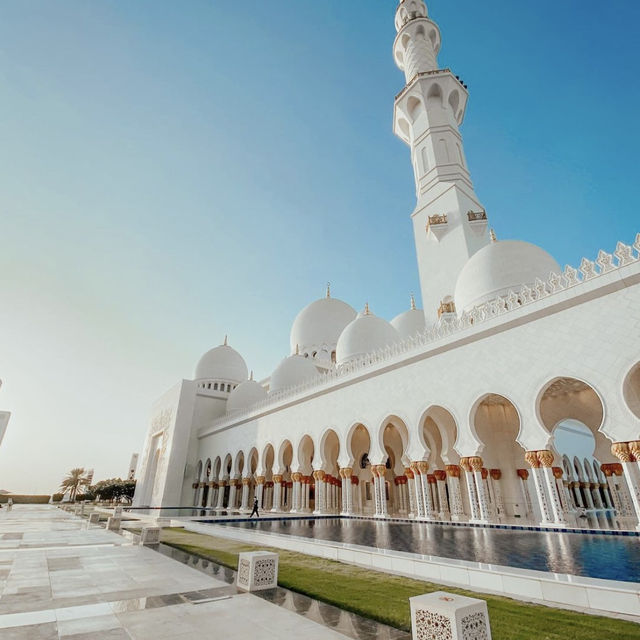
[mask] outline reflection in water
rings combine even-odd
[[[288,520],[228,523],[223,525],[373,547],[491,564],[624,581],[640,581],[640,539],[632,536],[589,534],[447,526],[422,523],[394,523],[382,521],[339,519],[319,520]]]

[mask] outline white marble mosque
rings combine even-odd
[[[419,521],[526,522],[552,527],[575,525],[584,514],[606,514],[618,526],[637,528],[640,508],[640,236],[564,269],[544,249],[522,240],[502,240],[490,230],[488,215],[474,190],[460,132],[468,99],[467,87],[452,71],[437,64],[442,35],[422,0],[402,0],[396,10],[393,55],[407,82],[394,101],[393,132],[409,146],[418,200],[412,215],[423,309],[414,304],[388,322],[366,306],[361,311],[327,293],[301,310],[291,325],[289,353],[265,380],[254,380],[243,357],[226,342],[201,356],[192,380],[181,380],[155,402],[138,468],[134,506],[166,507],[199,506],[221,512],[248,511],[255,495],[263,509],[281,512],[412,518]]]

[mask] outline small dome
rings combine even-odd
[[[424,331],[426,327],[426,322],[423,310],[416,308],[414,299],[412,295],[411,302],[411,308],[395,317],[390,323],[398,332],[403,340],[414,336],[418,333]]]
[[[300,311],[293,322],[290,337],[291,350],[293,354],[298,347],[301,352],[308,352],[318,349],[324,345],[328,347],[330,351],[334,348],[342,331],[357,315],[355,310],[348,304],[338,299],[331,298],[328,291],[326,297],[313,302]]]
[[[400,333],[389,322],[370,313],[367,306],[364,312],[359,314],[345,329],[340,336],[337,345],[337,363],[342,364],[350,360],[378,350],[401,340]]]
[[[246,409],[267,397],[267,390],[256,381],[251,379],[238,385],[230,394],[227,401],[227,412],[229,413]]]
[[[537,278],[546,281],[551,273],[561,273],[561,268],[551,255],[536,245],[522,241],[508,240],[506,241],[495,241],[479,250],[468,260],[458,276],[455,291],[455,304],[458,312],[468,311],[474,307],[506,294],[511,290],[516,291],[525,285],[533,286]]]
[[[226,339],[224,344],[216,347],[204,354],[198,363],[195,374],[195,379],[199,380],[204,379],[219,379],[237,382],[247,381],[248,375],[248,368],[242,356],[235,350],[226,344]]]
[[[312,361],[303,356],[296,354],[283,359],[273,372],[270,381],[270,392],[278,391],[298,384],[319,374]]]

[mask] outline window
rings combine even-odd
[[[218,383],[214,383],[214,390],[218,390]]]
[[[211,385],[212,387],[211,383],[208,383],[207,388],[210,389],[211,389]]]

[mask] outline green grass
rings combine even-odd
[[[342,563],[272,548],[279,556],[279,585],[289,589],[403,630],[410,630],[409,598],[433,591],[442,590],[478,598],[478,593],[364,569]],[[638,640],[640,636],[640,625],[631,622],[582,614],[565,610],[524,603],[504,597],[482,594],[488,605],[494,640],[623,640]],[[248,545],[228,540],[185,531],[179,528],[162,530],[162,542],[236,570],[239,552],[267,548]]]

